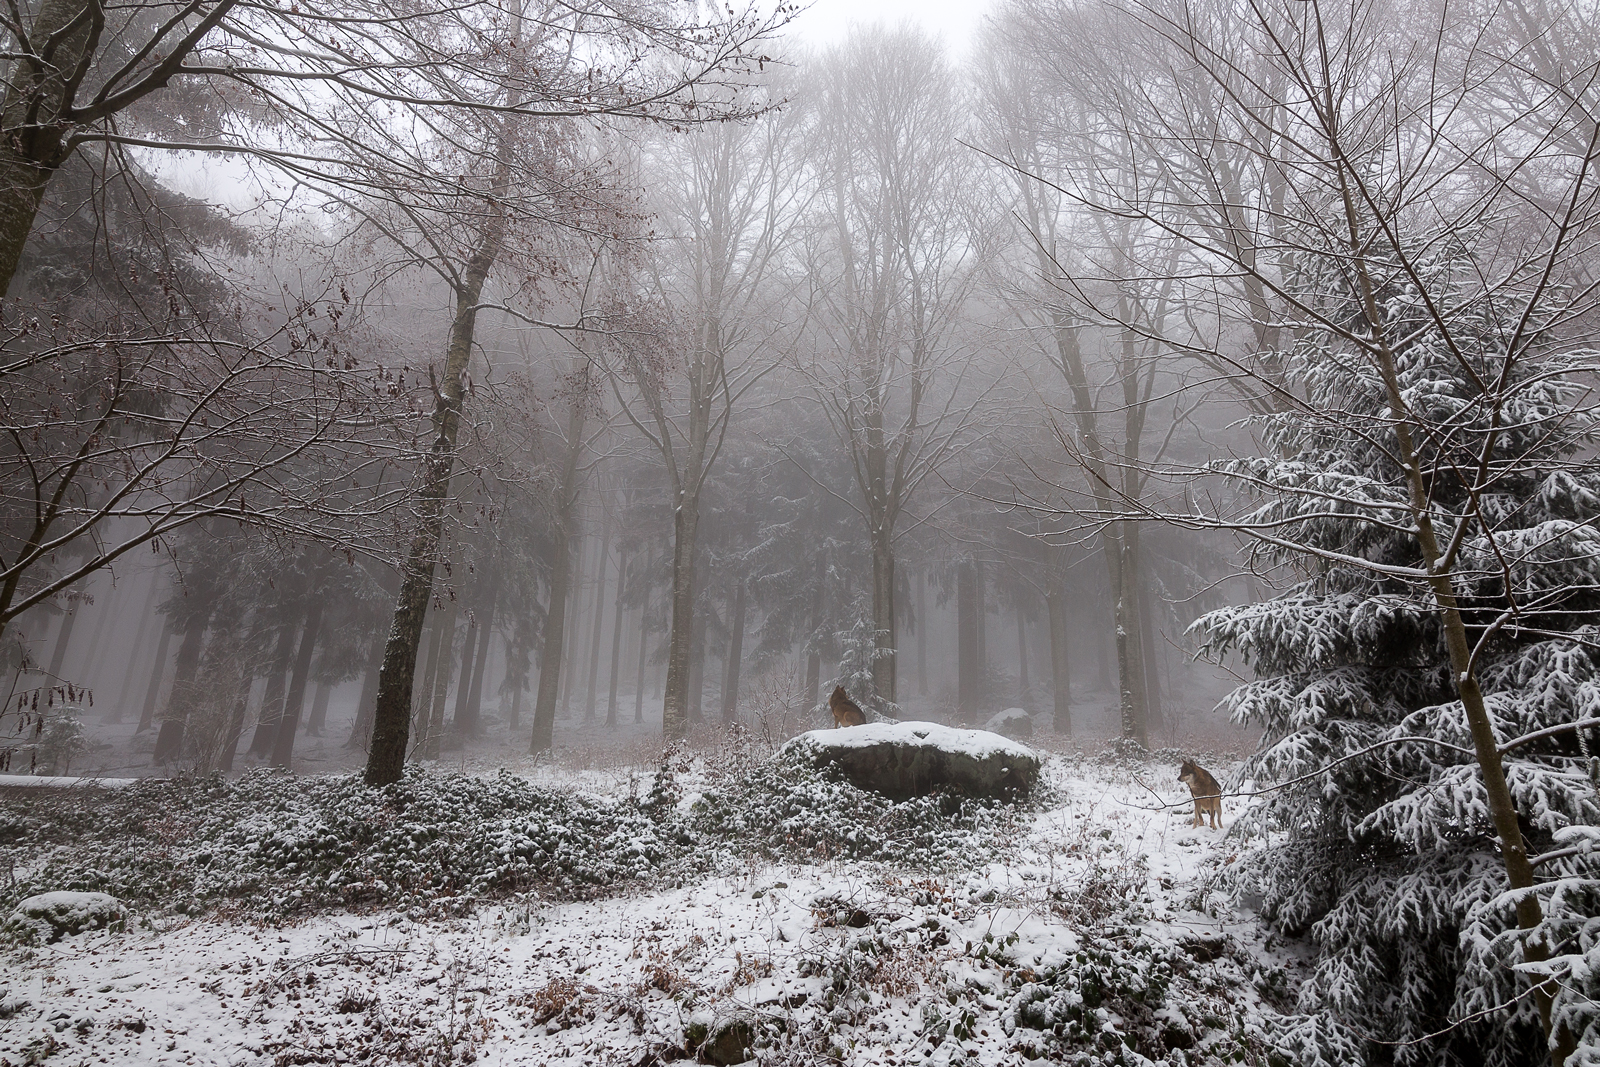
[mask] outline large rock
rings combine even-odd
[[[821,767],[836,766],[859,788],[873,790],[898,799],[925,794],[944,788],[981,796],[1006,798],[1028,793],[1037,778],[1040,760],[1028,747],[988,731],[951,728],[928,722],[902,722],[810,731],[791,740],[780,751],[780,757]]]
[[[1029,712],[1019,707],[1012,707],[1004,710],[991,717],[984,725],[984,729],[991,732],[998,733],[1015,740],[1023,740],[1031,738],[1033,731],[1033,723]]]
[[[8,930],[26,940],[50,942],[88,930],[115,926],[125,922],[125,909],[117,898],[104,893],[59,891],[36,895],[22,900],[8,918],[5,925]]]

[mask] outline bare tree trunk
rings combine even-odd
[[[737,703],[741,669],[743,636],[746,614],[746,581],[742,575],[738,578],[730,639],[722,696],[722,716],[725,723],[731,723],[737,719]]]
[[[1027,691],[1030,687],[1029,683],[1026,638],[1025,613],[1023,608],[1019,603],[1016,613],[1016,624],[1018,645],[1019,667],[1019,695],[1025,700]]]
[[[647,587],[645,598],[640,608],[640,623],[638,655],[635,684],[635,724],[643,723],[642,709],[644,696],[649,629],[648,623],[649,595],[650,591]]]
[[[976,568],[972,561],[966,560],[957,565],[958,721],[968,724],[976,719],[981,692],[981,660],[979,650],[980,627],[978,621],[979,603]]]
[[[479,632],[478,643],[466,708],[465,727],[457,726],[464,737],[475,737],[482,733],[482,692],[498,600],[498,580],[490,582],[487,604],[480,607],[481,617],[478,621]],[[462,716],[458,710],[458,723]]]
[[[917,678],[918,696],[928,696],[927,663],[927,632],[929,621],[926,604],[926,573],[918,571],[916,601]]]
[[[625,550],[619,549],[619,556],[610,662],[608,677],[608,697],[606,725],[614,729],[617,724],[617,710],[619,675],[623,638],[624,605],[623,601],[628,571],[628,562]]]
[[[218,760],[218,770],[225,772],[232,772],[239,742],[242,736],[248,710],[249,697],[254,685],[255,677],[251,670],[242,671],[242,677],[235,698],[229,722],[227,723]]]
[[[380,640],[374,643],[371,659],[364,675],[356,712],[349,737],[345,747],[352,749],[366,744],[370,735],[384,642]]]
[[[1149,586],[1141,574],[1134,576],[1139,593],[1139,611],[1141,626],[1141,657],[1143,672],[1147,730],[1149,734],[1160,737],[1165,728],[1165,720],[1162,706],[1154,627],[1150,605]]]
[[[569,592],[573,567],[573,542],[576,538],[579,496],[578,471],[585,414],[583,400],[577,399],[569,406],[566,434],[566,448],[561,481],[557,489],[558,509],[552,543],[551,588],[540,655],[538,685],[533,718],[529,753],[548,751],[553,745],[553,726],[560,687]]]
[[[106,720],[109,724],[122,722],[123,710],[127,705],[140,654],[144,649],[160,584],[159,573],[152,568],[148,592],[142,609],[137,619],[135,638],[124,675],[124,679],[118,699]]]
[[[424,677],[421,690],[414,702],[412,731],[416,742],[410,754],[411,759],[421,759],[428,742],[432,706],[441,653],[441,643],[442,607],[430,607],[427,629],[427,646],[424,657]]]
[[[330,699],[334,686],[318,681],[307,723],[307,735],[313,737],[321,737],[326,725],[326,715]]]
[[[468,704],[474,667],[476,660],[481,628],[477,608],[468,612],[468,624],[461,651],[460,681],[456,693],[456,702],[451,728],[458,737],[465,737],[468,726]]]
[[[561,674],[560,718],[567,719],[571,714],[571,705],[581,640],[579,630],[584,614],[584,602],[588,591],[587,572],[587,555],[593,540],[581,533],[575,537],[577,547],[574,574],[574,589],[568,603],[565,630],[572,637],[567,641]]]
[[[434,438],[424,469],[417,526],[402,572],[403,577],[380,676],[373,735],[365,776],[367,785],[380,786],[400,780],[409,746],[412,694],[417,655],[443,531],[444,506],[450,483],[479,301],[483,286],[502,245],[506,221],[499,209],[491,207],[492,214],[463,273],[462,283],[455,295],[455,310],[442,379],[435,383]],[[503,164],[496,175],[495,187],[503,187],[508,177]]]
[[[708,623],[707,613],[702,606],[696,613],[692,628],[689,703],[689,722],[698,724],[704,720],[705,667]]]
[[[889,650],[889,654],[875,660],[872,666],[874,681],[880,700],[890,703],[896,703],[897,660],[897,639],[895,561],[890,531],[879,528],[874,530],[872,550],[873,609],[878,648]]]
[[[688,736],[690,675],[693,664],[692,648],[695,628],[695,560],[699,516],[698,497],[679,492],[674,517],[674,539],[671,582],[671,618],[665,692],[663,698],[663,733],[668,742]]]
[[[1051,573],[1046,600],[1049,629],[1054,716],[1053,728],[1058,734],[1068,735],[1072,733],[1070,702],[1070,669],[1066,604],[1066,593],[1062,574]]]
[[[75,626],[78,615],[78,608],[69,602],[68,608],[64,613],[56,635],[52,656],[47,673],[52,682],[60,680],[66,654]]]
[[[821,653],[817,631],[821,628],[827,572],[825,552],[818,552],[816,559],[816,576],[813,591],[810,616],[811,636],[811,646],[808,654],[806,677],[807,709],[814,707],[819,703]]]
[[[168,700],[167,711],[158,734],[153,757],[153,762],[160,763],[177,759],[182,755],[185,730],[189,714],[197,697],[196,684],[204,638],[209,622],[209,611],[195,611],[188,620],[175,662],[173,684]]]
[[[972,562],[974,589],[974,616],[976,631],[977,670],[974,674],[975,692],[980,703],[988,696],[988,675],[990,662],[987,653],[987,607],[985,567],[980,559]]]
[[[438,654],[438,664],[431,692],[425,695],[426,728],[423,742],[418,747],[422,759],[435,760],[439,758],[445,719],[444,711],[452,674],[457,613],[457,600],[448,599],[440,615],[436,635]]]
[[[296,625],[291,621],[285,621],[279,628],[278,639],[255,731],[248,754],[254,757],[265,757],[271,752],[276,732],[283,713],[283,700],[293,653]]]
[[[309,678],[312,657],[319,634],[325,600],[314,588],[308,598],[308,606],[283,714],[274,740],[272,762],[275,767],[291,769],[294,743],[304,705],[305,693]]]
[[[602,526],[602,540],[596,568],[590,639],[585,703],[583,721],[587,723],[594,721],[597,696],[598,672],[603,635],[606,577],[609,560],[611,525],[603,511],[600,519]]]

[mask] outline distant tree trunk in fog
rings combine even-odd
[[[587,598],[589,584],[586,579],[588,558],[592,539],[581,533],[577,537],[576,561],[573,575],[574,589],[567,606],[567,614],[564,632],[567,636],[565,657],[562,664],[560,718],[570,718],[572,697],[575,682],[581,637],[579,630],[584,614],[584,603]]]
[[[1018,645],[1019,667],[1019,696],[1025,704],[1027,691],[1030,687],[1027,652],[1026,633],[1025,608],[1019,599],[1016,609],[1016,624]]]
[[[741,573],[736,582],[735,599],[722,696],[722,716],[725,723],[733,723],[737,718],[738,702],[742,657],[742,647],[746,614],[746,603],[747,581]]]
[[[429,734],[429,724],[441,653],[441,631],[443,607],[430,605],[428,626],[426,631],[427,645],[424,661],[424,677],[422,686],[414,701],[412,731],[415,742],[409,755],[413,760],[422,758]]]
[[[459,682],[457,686],[455,708],[451,723],[451,729],[457,736],[466,737],[470,728],[468,706],[471,693],[471,681],[476,660],[481,627],[478,611],[476,607],[468,613],[468,624],[461,651]]]
[[[916,617],[917,659],[917,683],[919,696],[928,696],[927,664],[926,660],[927,634],[929,619],[926,606],[926,573],[919,570],[917,578],[917,588],[915,605]]]
[[[435,635],[437,654],[437,667],[432,683],[431,691],[424,695],[425,728],[422,741],[415,749],[423,760],[438,760],[440,753],[440,744],[444,730],[446,701],[452,675],[458,600],[447,598],[437,620],[438,628]]]
[[[108,625],[124,598],[117,585],[113,583],[107,592],[103,604],[98,605],[100,609],[97,615],[96,624],[92,632],[89,644],[83,658],[84,666],[79,676],[86,682],[91,680],[93,675],[98,674],[97,667],[98,656]]]
[[[1161,697],[1158,661],[1155,642],[1154,626],[1151,614],[1148,582],[1143,580],[1141,575],[1138,585],[1141,649],[1140,657],[1143,667],[1144,694],[1148,731],[1153,734],[1163,730],[1165,725]]]
[[[524,687],[520,682],[514,686],[512,702],[508,714],[508,732],[514,733],[519,729],[522,698]]]
[[[113,724],[120,723],[136,676],[140,653],[144,650],[146,636],[149,631],[160,582],[158,573],[152,568],[149,588],[142,608],[136,619],[135,637],[124,674],[123,682],[117,701],[108,712],[106,721]]]
[[[167,711],[158,734],[153,757],[153,762],[160,763],[177,759],[183,754],[183,741],[188,718],[198,696],[196,683],[205,633],[209,623],[210,611],[198,610],[192,612],[185,624],[183,637],[175,661],[173,683],[168,699]]]
[[[161,688],[164,680],[170,640],[173,629],[171,615],[165,615],[161,633],[157,646],[155,660],[136,732],[140,734],[151,727]]]
[[[47,673],[52,682],[60,679],[67,651],[82,602],[75,606],[68,600],[68,606],[59,625],[51,659]]]
[[[1054,716],[1053,728],[1058,734],[1068,735],[1072,733],[1070,702],[1070,669],[1066,604],[1067,596],[1063,574],[1053,567],[1047,577],[1046,607],[1048,616]]]
[[[975,562],[965,559],[957,567],[958,719],[965,724],[976,720],[982,689],[982,662],[979,650],[980,644],[978,577]]]
[[[223,772],[230,772],[233,768],[239,742],[242,736],[248,710],[249,697],[253,687],[255,677],[251,670],[242,671],[229,719],[226,723],[220,751],[218,757],[217,769]]]
[[[365,746],[370,736],[379,674],[381,666],[384,642],[381,637],[373,643],[368,667],[364,675],[356,712],[345,748],[352,749]]]
[[[614,619],[611,643],[610,667],[608,675],[608,697],[606,725],[613,728],[617,725],[618,688],[624,630],[624,597],[628,572],[628,559],[624,549],[619,548],[618,573],[614,609]]]
[[[640,608],[640,628],[635,690],[635,724],[643,722],[642,708],[644,699],[645,679],[649,640],[649,608],[650,590],[647,583],[646,594]]]
[[[443,532],[444,509],[451,479],[478,309],[483,286],[502,247],[506,230],[506,214],[491,201],[486,210],[487,217],[455,290],[455,311],[441,379],[435,383],[436,401],[432,419],[435,436],[424,465],[416,529],[402,571],[402,581],[380,676],[373,735],[365,775],[366,784],[378,787],[401,779],[409,745],[414,677],[419,646]],[[510,177],[504,161],[498,165],[492,187],[503,191]]]
[[[820,701],[821,639],[818,633],[822,625],[827,571],[825,552],[818,552],[816,559],[816,574],[810,609],[810,632],[805,685],[807,697],[807,709],[816,707]]]
[[[1123,739],[1135,740],[1141,746],[1148,746],[1148,717],[1145,690],[1138,588],[1140,571],[1139,562],[1140,530],[1136,522],[1121,522],[1120,537],[1106,547],[1108,558],[1115,554],[1119,562],[1110,568],[1115,608],[1115,642],[1119,680],[1119,714]]]
[[[976,651],[978,670],[975,676],[977,698],[981,701],[988,696],[987,689],[989,662],[987,651],[987,605],[985,571],[982,561],[974,560],[972,565],[974,586],[974,612],[976,631]]]
[[[280,625],[277,644],[268,674],[268,679],[255,731],[248,755],[263,759],[272,751],[277,730],[283,714],[283,704],[294,648],[294,640],[297,630],[295,622],[287,620]]]
[[[569,405],[565,433],[565,451],[561,479],[555,490],[556,513],[551,546],[551,584],[539,661],[539,673],[529,752],[535,754],[549,750],[553,743],[553,726],[559,693],[574,551],[577,532],[580,483],[579,464],[583,447],[583,432],[586,416],[586,397],[574,397]]]
[[[470,689],[465,709],[465,722],[460,723],[461,715],[458,710],[458,729],[464,737],[476,737],[482,733],[482,717],[481,710],[483,683],[486,670],[498,600],[498,574],[490,581],[486,603],[479,604],[478,639],[475,660],[471,675]]]
[[[326,724],[326,716],[330,698],[334,685],[318,682],[316,686],[316,691],[307,723],[307,732],[308,736],[320,738],[323,734]]]
[[[600,519],[602,527],[602,539],[595,572],[595,588],[592,600],[592,622],[590,638],[585,702],[583,720],[587,724],[594,720],[597,697],[598,671],[603,636],[606,578],[609,560],[611,525],[603,512]]]
[[[273,743],[272,764],[278,768],[291,769],[293,748],[304,706],[304,701],[314,650],[319,636],[325,601],[325,597],[314,587],[307,599],[308,604],[285,706]]]

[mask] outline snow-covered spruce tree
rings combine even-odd
[[[1251,810],[1240,830],[1272,831],[1269,844],[1228,870],[1227,882],[1261,896],[1265,918],[1289,933],[1308,934],[1318,951],[1301,1006],[1365,1045],[1370,1063],[1519,1065],[1549,1062],[1540,1010],[1547,1011],[1556,1062],[1589,1062],[1600,1053],[1600,855],[1590,852],[1600,807],[1587,753],[1600,753],[1600,732],[1571,725],[1600,714],[1600,473],[1591,396],[1595,353],[1539,324],[1537,303],[1485,294],[1480,280],[1494,271],[1456,238],[1367,259],[1356,272],[1330,258],[1307,259],[1296,298],[1319,308],[1329,329],[1306,328],[1288,358],[1290,386],[1306,399],[1291,412],[1253,420],[1264,455],[1214,468],[1259,496],[1236,526],[1251,533],[1266,559],[1304,577],[1272,601],[1210,612],[1193,626],[1209,656],[1237,653],[1257,674],[1226,700],[1236,721],[1264,729],[1263,741],[1242,776],[1284,785]],[[1509,892],[1508,860],[1466,703],[1479,693],[1535,885],[1525,893]],[[1451,609],[1469,647],[1466,671],[1452,665]],[[1363,345],[1347,340],[1372,326]]]
[[[826,715],[826,699],[835,686],[843,686],[852,699],[867,713],[870,719],[895,718],[899,713],[899,706],[882,695],[877,686],[874,664],[883,658],[894,655],[894,650],[880,644],[881,632],[875,628],[872,603],[869,597],[862,595],[857,597],[850,610],[854,621],[849,629],[839,631],[834,635],[840,651],[837,675],[823,687],[823,702],[817,709],[820,714]]]

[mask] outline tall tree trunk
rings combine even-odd
[[[1150,607],[1149,585],[1142,573],[1136,576],[1139,595],[1139,612],[1141,627],[1141,659],[1143,671],[1147,733],[1159,737],[1165,727],[1158,667],[1158,658],[1153,619]]]
[[[269,672],[263,700],[258,716],[257,725],[248,754],[253,757],[264,758],[272,751],[276,733],[283,714],[283,701],[294,648],[294,638],[298,630],[294,621],[285,621],[279,628],[278,640]]]
[[[424,481],[419,497],[418,525],[402,571],[403,578],[380,676],[373,735],[365,776],[366,784],[378,787],[401,779],[409,744],[414,676],[420,640],[443,531],[444,506],[449,489],[481,291],[504,240],[505,217],[497,206],[490,205],[491,215],[463,272],[462,283],[455,295],[455,312],[441,381],[435,382],[434,439],[424,467]],[[497,167],[494,188],[505,188],[510,173],[503,163]]]
[[[592,539],[581,534],[577,538],[578,547],[574,575],[574,591],[568,603],[567,618],[564,632],[570,635],[562,668],[561,705],[560,717],[565,719],[570,717],[572,696],[577,668],[576,664],[581,644],[579,629],[581,621],[585,616],[583,610],[589,584],[586,580],[588,557]]]
[[[973,560],[974,595],[975,601],[974,615],[976,630],[976,652],[978,669],[975,673],[976,692],[980,703],[988,697],[989,659],[987,653],[987,593],[985,569],[981,560]]]
[[[209,621],[209,611],[194,611],[185,625],[183,638],[175,661],[173,684],[168,700],[167,711],[158,734],[153,757],[153,762],[160,763],[175,760],[181,757],[187,720],[199,694],[196,682],[199,670],[204,637]]]
[[[422,687],[415,698],[412,713],[412,731],[415,738],[409,757],[414,760],[422,758],[429,739],[429,726],[441,653],[441,630],[443,610],[440,606],[430,606],[426,631],[427,648],[423,654],[424,674]]]
[[[458,710],[458,729],[463,737],[478,737],[482,731],[482,693],[498,599],[498,580],[490,582],[487,603],[480,605],[479,634],[478,645],[465,712],[465,723],[459,723],[461,716]]]
[[[958,708],[957,713],[959,722],[968,723],[975,721],[981,696],[981,660],[979,650],[980,629],[978,619],[979,604],[977,568],[971,560],[964,560],[957,565]]]
[[[1019,667],[1019,695],[1025,704],[1027,693],[1030,687],[1027,652],[1025,612],[1024,606],[1020,602],[1020,595],[1016,613],[1016,624],[1018,645]]]
[[[618,574],[615,599],[613,631],[611,643],[610,667],[608,675],[608,696],[606,726],[614,728],[617,724],[617,710],[619,677],[623,639],[624,597],[628,572],[628,561],[625,549],[619,549]]]
[[[707,650],[707,637],[708,623],[707,612],[702,605],[696,613],[691,632],[691,658],[689,680],[689,701],[688,716],[691,724],[702,723],[704,716],[705,665]]]
[[[577,398],[569,407],[564,460],[561,481],[557,488],[558,508],[551,548],[552,560],[551,588],[540,655],[538,685],[533,716],[530,753],[546,752],[553,746],[553,726],[561,682],[561,665],[565,649],[565,631],[577,528],[579,495],[578,469],[586,414],[583,399]]]
[[[725,724],[736,721],[742,658],[742,648],[746,615],[746,579],[741,575],[737,580],[734,609],[722,696],[722,716]]]
[[[53,682],[61,679],[61,673],[81,605],[75,606],[69,601],[67,610],[63,615],[57,633],[52,656],[47,672],[49,678]]]
[[[1119,522],[1116,540],[1107,540],[1108,575],[1112,584],[1114,611],[1114,631],[1119,683],[1119,714],[1122,739],[1134,741],[1142,747],[1148,747],[1148,739],[1142,649],[1142,629],[1138,609],[1138,562],[1139,530],[1136,522]]]
[[[452,720],[452,730],[459,737],[466,737],[470,728],[468,706],[481,629],[477,608],[468,613],[468,624],[461,651],[460,683],[457,687],[455,708]]]
[[[686,738],[690,719],[690,677],[694,659],[692,649],[695,627],[695,567],[699,513],[699,496],[679,491],[674,514],[674,538],[671,580],[671,616],[665,690],[663,697],[663,730],[665,739],[671,741]]]
[[[873,606],[877,648],[889,651],[873,662],[872,669],[874,684],[880,700],[889,704],[895,704],[898,660],[897,648],[896,591],[895,561],[890,531],[879,526],[873,533],[872,558]]]
[[[816,707],[820,701],[821,638],[818,632],[822,625],[827,570],[825,553],[818,551],[816,558],[816,572],[810,608],[810,633],[805,685],[808,709]]]
[[[1046,598],[1049,632],[1054,715],[1053,728],[1057,734],[1070,735],[1072,731],[1070,703],[1070,669],[1066,604],[1067,595],[1062,574],[1051,574]]]
[[[159,589],[159,574],[152,568],[148,591],[141,611],[136,620],[135,635],[133,645],[124,674],[124,678],[117,701],[106,717],[106,722],[114,724],[121,723],[124,709],[127,705],[137,668],[140,653],[144,650],[145,639],[150,630],[149,626]]]
[[[918,571],[916,601],[917,678],[918,696],[928,696],[927,657],[927,632],[929,621],[926,604],[926,587],[927,581],[925,571]]]
[[[643,723],[642,711],[644,696],[646,665],[648,652],[649,618],[648,614],[650,595],[650,590],[647,585],[646,594],[640,608],[640,623],[638,655],[635,684],[635,724]]]
[[[593,602],[585,703],[583,721],[587,723],[594,721],[597,696],[598,672],[603,634],[606,576],[609,560],[611,526],[603,512],[600,519],[602,526],[602,538],[599,556],[595,571],[595,587]]]
[[[314,590],[308,598],[308,606],[283,714],[274,740],[272,762],[275,767],[291,769],[294,742],[304,707],[304,701],[315,645],[319,636],[325,599]]]
[[[436,637],[438,652],[438,664],[431,691],[425,695],[425,708],[426,724],[423,741],[417,748],[422,759],[435,760],[439,759],[445,720],[445,707],[453,670],[455,637],[458,601],[452,598],[447,600],[439,616]]]
[[[238,745],[243,732],[248,710],[249,699],[256,677],[248,670],[240,672],[242,676],[236,693],[230,717],[226,726],[218,758],[218,770],[231,773],[235,761]]]
[[[307,724],[307,735],[313,737],[321,737],[326,725],[326,715],[332,691],[335,686],[318,681]]]
[[[165,675],[170,640],[173,628],[171,616],[167,614],[164,618],[161,634],[157,644],[156,654],[136,733],[142,733],[151,727],[161,688]]]

